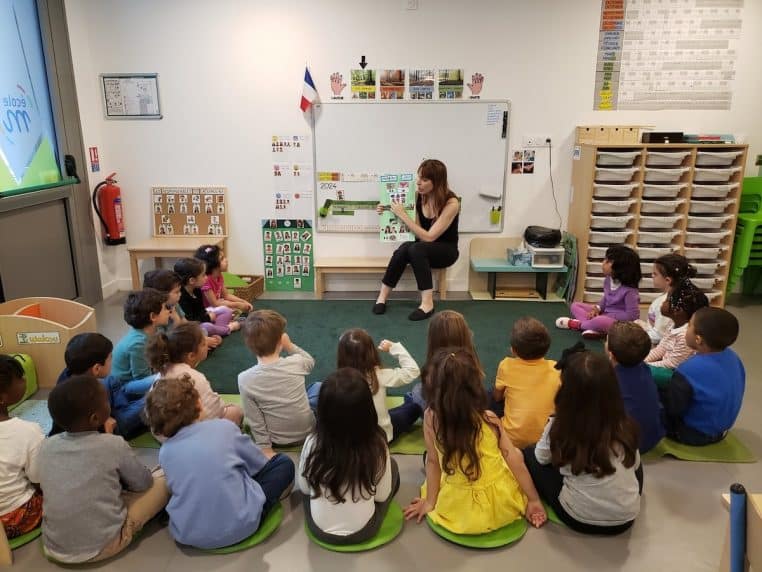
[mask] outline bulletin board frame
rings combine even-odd
[[[100,76],[105,119],[151,119],[158,120],[162,119],[161,106],[158,81],[158,73],[102,73]],[[155,113],[143,110],[148,103],[155,105]]]
[[[152,224],[153,237],[228,237],[228,215],[227,188],[223,186],[153,186],[150,195],[153,226]]]

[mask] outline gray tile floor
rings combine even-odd
[[[225,556],[212,556],[176,547],[166,528],[149,525],[141,539],[123,555],[107,565],[110,570],[180,571],[223,570],[227,572],[261,570],[361,570],[365,572],[422,569],[456,571],[519,568],[539,570],[706,571],[717,569],[727,518],[719,497],[734,482],[743,482],[751,491],[762,491],[762,471],[759,464],[738,464],[690,463],[665,459],[648,463],[645,468],[646,481],[642,511],[632,530],[617,538],[592,538],[549,524],[539,530],[530,530],[520,542],[506,549],[474,551],[453,546],[433,535],[425,525],[406,524],[402,533],[393,543],[376,551],[359,555],[336,554],[322,550],[308,541],[303,531],[303,523],[298,494],[293,494],[286,505],[286,516],[280,529],[263,544],[249,551]],[[735,348],[746,364],[747,384],[745,400],[737,425],[738,434],[762,459],[762,387],[760,383],[762,360],[758,336],[762,331],[762,300],[734,298],[729,307],[741,321],[741,334]],[[121,316],[124,293],[113,296],[97,306],[99,330],[116,340],[125,330]],[[404,504],[416,494],[423,477],[419,457],[398,456],[402,483],[397,499]],[[13,552],[18,570],[42,570],[55,568],[42,557],[38,544],[34,543]],[[138,453],[148,466],[157,463],[156,451],[142,450]]]

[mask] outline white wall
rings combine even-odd
[[[596,112],[592,110],[600,8],[600,0],[536,0],[532,2],[509,0],[419,0],[419,10],[405,10],[406,0],[293,0],[287,1],[209,0],[67,0],[66,5],[85,146],[99,146],[102,173],[90,174],[91,187],[111,171],[118,171],[131,243],[150,237],[149,186],[160,184],[226,184],[231,202],[229,253],[232,271],[263,274],[260,217],[269,216],[272,197],[270,135],[309,133],[309,127],[298,107],[305,61],[309,64],[320,95],[329,98],[329,74],[339,70],[346,77],[364,54],[372,68],[464,67],[467,77],[478,71],[485,75],[484,98],[506,98],[512,100],[511,148],[520,146],[524,134],[551,134],[553,139],[553,177],[562,215],[566,215],[571,176],[574,127],[581,124],[649,124],[664,130],[744,134],[750,147],[748,173],[754,173],[753,158],[762,151],[762,117],[758,105],[762,87],[759,59],[762,54],[762,2],[746,2],[733,105],[731,111]],[[98,74],[105,72],[159,72],[163,121],[104,121]],[[509,175],[505,235],[518,236],[527,224],[555,224],[546,150],[540,150],[535,175]],[[100,247],[99,261],[105,294],[130,285],[126,247]],[[315,237],[318,257],[345,253],[347,235],[323,234]],[[461,238],[461,258],[450,275],[450,290],[467,290],[467,244],[473,234]],[[379,244],[376,235],[352,236],[353,253],[383,256],[393,249]],[[340,287],[372,289],[376,282],[344,282]]]

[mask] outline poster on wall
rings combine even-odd
[[[272,135],[271,140],[273,194],[271,206],[273,212],[282,217],[306,217],[311,216],[313,205],[313,193],[314,183],[311,145],[309,135]]]
[[[150,73],[144,74],[135,73],[131,74],[101,74],[105,111],[106,119],[161,119],[158,84],[158,73]]]
[[[388,207],[393,203],[404,204],[407,214],[415,220],[415,189],[413,185],[414,175],[408,172],[407,174],[384,174],[379,177],[380,203],[384,209],[380,222],[380,241],[385,242],[402,242],[409,241],[415,238],[408,228]]]
[[[352,99],[376,99],[376,71],[371,69],[353,69],[351,72],[351,87]]]
[[[405,80],[405,70],[401,69],[386,69],[381,71],[380,76],[380,93],[381,99],[391,99],[395,100],[404,98]]]
[[[270,291],[314,291],[314,261],[312,220],[306,219],[262,219],[262,236],[265,276],[265,290]]]
[[[433,69],[411,69],[409,73],[409,91],[411,99],[422,99],[429,100],[433,99],[434,85],[436,77]]]
[[[464,79],[463,69],[440,69],[438,72],[438,93],[439,99],[461,99],[463,95]]]
[[[175,186],[167,187],[157,186],[151,188],[151,198],[154,236],[228,236],[227,227],[228,208],[226,187],[218,186]]]
[[[595,78],[594,110],[730,109],[743,19],[743,0],[733,0],[725,2],[708,2],[701,0],[683,0],[669,3],[650,0],[602,0],[599,33],[599,45]]]

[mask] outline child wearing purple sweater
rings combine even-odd
[[[641,279],[640,260],[638,254],[628,246],[616,245],[608,248],[601,268],[605,276],[603,297],[599,303],[595,305],[579,302],[573,302],[570,309],[573,317],[561,317],[556,320],[556,327],[564,329],[580,330],[585,339],[595,339],[605,337],[606,333],[615,321],[632,321],[639,318],[639,297],[638,286]]]

